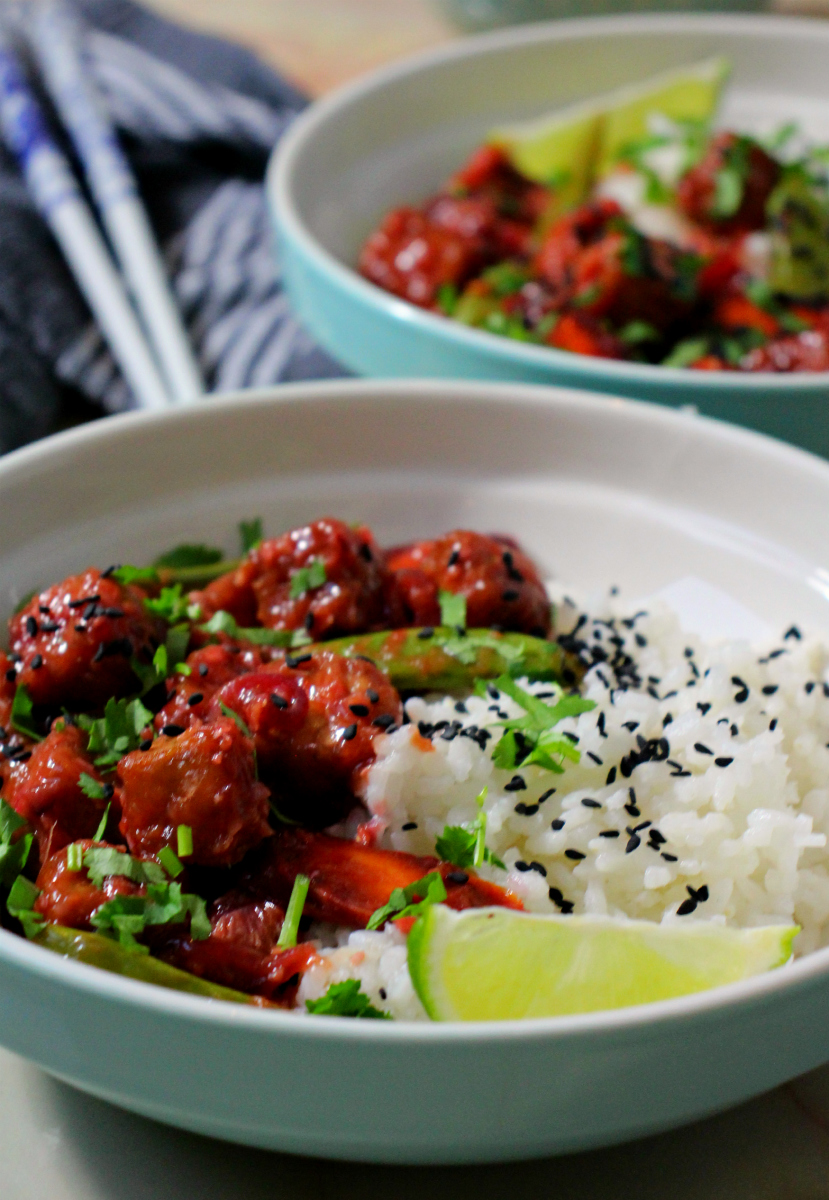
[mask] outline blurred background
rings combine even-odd
[[[562,16],[573,17],[617,11],[672,11],[693,10],[770,11],[829,17],[829,0],[670,0],[149,0],[148,7],[185,24],[244,42],[309,93],[315,96],[369,69],[403,55],[438,45],[463,32],[474,32],[513,22]]]

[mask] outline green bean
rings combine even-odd
[[[263,1006],[267,1005],[267,1001],[208,981],[172,966],[150,955],[127,949],[115,941],[96,933],[77,930],[54,924],[46,924],[33,940],[37,944],[64,957],[73,959],[112,973],[175,990],[218,1000]]]
[[[581,672],[576,662],[555,643],[520,633],[499,633],[485,629],[461,631],[446,627],[432,629],[402,629],[342,638],[316,644],[291,652],[297,654],[312,650],[333,652],[349,657],[363,657],[371,660],[389,675],[391,682],[402,692],[457,689],[471,687],[477,679],[495,678],[503,674],[535,680],[574,683]]]
[[[244,560],[240,558],[220,561],[212,564],[187,567],[155,567],[161,586],[171,586],[177,583],[181,584],[184,591],[201,589],[220,576],[229,572],[235,571]]]

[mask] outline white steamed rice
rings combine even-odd
[[[367,809],[386,826],[380,844],[417,854],[430,855],[444,826],[472,822],[477,814],[476,797],[486,784],[487,844],[506,864],[507,871],[484,865],[479,874],[515,891],[530,912],[570,911],[660,922],[707,920],[740,927],[794,922],[802,927],[794,948],[801,955],[829,943],[829,641],[791,629],[775,643],[759,647],[738,641],[709,645],[682,631],[677,616],[662,603],[633,615],[610,596],[587,617],[568,602],[557,606],[557,625],[580,643],[592,662],[581,690],[598,707],[557,727],[576,738],[582,759],[557,776],[536,766],[510,771],[495,768],[490,758],[504,718],[523,711],[507,696],[412,698],[405,707],[410,723],[377,741],[377,760],[368,772],[363,799]],[[302,980],[297,1003],[320,996],[332,982],[357,977],[374,1003],[399,1019],[425,1018],[408,978],[405,938],[391,926],[382,932],[321,930],[321,961]],[[536,695],[550,694],[550,684],[518,682]],[[695,895],[699,894],[693,913],[677,914]]]

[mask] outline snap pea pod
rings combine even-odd
[[[212,999],[258,1006],[269,1006],[267,1000],[215,984],[172,966],[154,957],[127,949],[116,942],[97,933],[83,931],[47,923],[32,940],[37,944],[63,957],[70,958],[113,973],[151,984]]]
[[[229,572],[236,570],[243,560],[239,558],[219,561],[215,563],[195,566],[173,567],[158,566],[154,568],[158,577],[159,583],[163,586],[171,586],[177,583],[181,584],[184,591],[201,589],[220,576]]]
[[[432,629],[400,629],[336,639],[291,651],[295,656],[308,651],[332,651],[348,657],[363,657],[373,661],[388,674],[392,683],[402,692],[419,692],[433,690],[449,690],[471,687],[477,679],[495,678],[503,674],[535,680],[574,683],[583,670],[557,643],[519,633],[499,633],[486,629],[459,631],[448,626]]]

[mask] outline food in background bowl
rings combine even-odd
[[[768,139],[710,127],[728,63],[713,59],[533,122],[493,130],[487,140],[429,201],[392,210],[364,243],[358,266],[367,279],[395,295],[464,324],[524,342],[600,358],[696,369],[750,372],[813,372],[829,370],[829,180],[826,148],[805,147],[790,124]]]
[[[678,619],[659,601],[632,611],[612,595],[583,607],[557,591],[553,605],[536,566],[511,537],[462,531],[383,551],[368,530],[327,517],[264,541],[259,521],[242,526],[244,556],[230,564],[208,546],[179,546],[148,568],[89,569],[31,597],[10,620],[10,647],[4,668],[0,872],[8,915],[22,933],[60,954],[160,985],[222,999],[349,1017],[448,1020],[560,1015],[647,1003],[738,980],[787,962],[797,932],[799,954],[826,944],[829,751],[825,751],[829,644],[792,626],[779,641],[758,649],[741,642],[712,646],[682,632]]]

